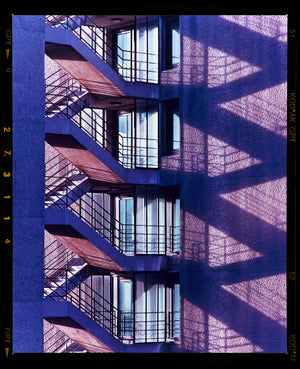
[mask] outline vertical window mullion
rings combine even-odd
[[[149,141],[148,133],[149,127],[149,112],[148,105],[148,101],[147,99],[146,106],[146,166],[148,169],[149,161],[149,147],[148,149]]]
[[[156,303],[157,301],[156,308],[156,321],[157,319],[156,326],[157,331],[156,334],[156,340],[159,341],[159,319],[160,315],[159,310],[159,291],[160,285],[158,281],[158,279],[156,285],[157,285],[156,290],[157,294],[156,299],[157,299]]]
[[[146,225],[145,229],[146,233],[145,237],[146,243],[146,254],[148,254],[148,198],[147,193],[148,189],[146,187],[145,190],[145,219]]]
[[[160,254],[160,200],[160,193],[158,187],[157,190],[157,231],[156,229],[157,235],[157,253]]]
[[[146,17],[146,31],[147,35],[146,40],[146,81],[147,83],[149,78],[148,75],[148,70],[149,66],[148,64],[149,60],[148,45],[149,32],[148,15]]]
[[[134,186],[134,202],[133,206],[134,216],[133,220],[134,218],[134,255],[136,255],[136,242],[137,236],[136,225],[137,215],[136,217],[137,211],[137,195],[136,186]]]
[[[134,35],[133,33],[134,40],[134,81],[138,80],[137,79],[137,48],[137,37],[136,32],[137,34],[136,20],[136,16],[134,16]]]
[[[132,63],[133,47],[133,31],[131,28],[130,35],[130,44],[131,42],[130,51],[130,81],[133,81],[133,68]]]
[[[131,134],[131,138],[130,142],[131,148],[130,147],[131,155],[131,168],[135,168],[136,164],[136,160],[135,155],[136,157],[135,141],[135,126],[136,126],[135,122],[136,118],[136,113],[134,108],[134,111],[131,111],[130,116]]]
[[[147,317],[148,309],[147,310],[148,302],[148,297],[147,293],[148,289],[148,279],[146,274],[145,277],[144,287],[145,299],[145,341],[147,344],[147,340],[148,336],[147,334],[148,328],[148,321]]]

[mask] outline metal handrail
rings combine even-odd
[[[65,158],[58,154],[53,159],[57,159],[60,157],[62,158],[49,167],[49,163],[53,160],[52,159],[46,162],[45,167],[45,176],[46,184],[50,189],[48,193],[49,195],[53,192],[55,192],[58,188],[62,188],[67,178],[71,179],[74,175],[78,175],[83,174],[76,166],[71,163]],[[51,173],[52,170],[55,173]],[[63,163],[63,166],[60,165]]]
[[[45,185],[46,191],[46,207],[56,207],[60,209],[67,209],[71,211],[104,238],[119,251],[123,253],[146,254],[159,254],[163,255],[169,252],[176,252],[175,247],[178,243],[178,238],[176,230],[179,228],[171,225],[169,235],[167,238],[167,230],[165,225],[161,225],[125,224],[120,221],[111,215],[111,213],[93,199],[93,197],[83,191],[74,184],[70,179],[66,178],[63,194],[57,195],[53,194],[49,195],[49,186]],[[78,199],[80,196],[80,203],[73,198]],[[73,190],[72,186],[75,186],[76,192]]]
[[[59,78],[52,82],[48,82],[57,74],[63,73],[60,69],[45,78],[46,92],[46,109],[45,113],[48,118],[54,116],[58,118],[71,120],[92,139],[118,160],[120,164],[127,168],[134,168],[138,167],[147,168],[158,168],[158,138],[126,136],[118,132],[117,138],[118,146],[118,150],[114,150],[114,136],[108,128],[109,124],[105,121],[103,117],[97,113],[97,109],[89,108],[88,102],[78,94],[86,92],[77,81],[70,77],[68,73],[64,73],[61,80]],[[50,87],[50,91],[46,90]],[[82,111],[85,113],[83,117]],[[54,85],[51,89],[52,83]]]
[[[114,336],[119,339],[132,338],[138,334],[145,335],[146,339],[150,335],[151,340],[161,341],[174,336],[175,330],[175,323],[179,321],[179,317],[175,319],[177,312],[170,312],[166,315],[166,311],[123,311],[113,305],[113,303],[102,296],[89,285],[76,276],[77,280],[80,284],[74,282],[70,277],[76,277],[72,272],[65,270],[66,282],[62,285],[58,285],[52,288],[51,293],[45,293],[45,298],[52,300],[64,300],[70,302],[80,310],[87,315]],[[54,285],[56,280],[53,278]]]
[[[45,292],[45,298],[52,300],[64,300],[70,302],[80,310],[86,314],[110,333],[117,337],[119,328],[121,326],[119,310],[111,304],[112,303],[98,293],[86,283],[76,276],[76,279],[81,283],[79,284],[74,282],[69,278],[76,275],[66,269],[66,282],[62,285],[57,285],[55,278],[52,279],[52,283],[57,286],[50,287],[52,293]],[[79,288],[74,288],[79,286]]]
[[[83,16],[73,15],[72,16],[68,15],[63,16],[47,15],[46,17],[46,26],[56,27],[60,26],[66,29],[70,29],[89,47],[102,59],[116,70],[124,79],[129,78],[130,81],[141,81],[153,83],[157,83],[157,78],[149,78],[149,73],[159,74],[156,70],[152,70],[148,67],[145,69],[137,68],[137,64],[143,64],[157,66],[157,61],[151,61],[151,57],[158,58],[158,54],[139,51],[124,50],[118,45],[116,45],[116,53],[110,45],[113,45],[112,41],[106,32],[104,28],[98,26],[93,20],[93,18],[87,15]],[[146,78],[137,78],[137,72],[145,72],[147,76]],[[90,28],[91,34],[86,32],[82,25]],[[123,70],[130,71],[130,76],[125,75],[128,73],[122,73]],[[95,31],[100,30],[104,37]],[[97,42],[97,38],[101,39],[101,44]],[[144,60],[138,56],[146,56],[145,60]],[[130,66],[128,68],[125,64],[130,62]],[[125,58],[128,53],[130,54],[130,58]],[[77,22],[78,18],[82,22]],[[131,68],[133,64],[136,68]],[[100,48],[101,52],[97,52]],[[121,63],[118,61],[120,57]]]
[[[51,325],[50,329],[46,332],[44,334],[44,343],[43,341],[44,348],[44,352],[49,353],[54,353],[59,352],[60,349],[65,345],[66,345],[66,349],[61,352],[65,352],[67,350],[70,352],[78,352],[77,349],[82,349],[82,347],[77,343],[76,343],[68,337],[61,331],[57,328]],[[74,350],[73,348],[72,351],[68,350],[67,346],[68,342],[70,345],[75,344]]]

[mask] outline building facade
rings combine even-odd
[[[90,352],[94,353],[121,352],[236,353],[243,352],[286,353],[286,145],[287,15],[233,16],[81,15],[48,15],[44,16],[13,16],[13,47],[14,197],[13,352]]]

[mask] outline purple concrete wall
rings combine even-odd
[[[181,283],[181,350],[185,352],[286,352],[286,219],[285,215],[286,201],[286,51],[287,16],[181,16],[181,68],[180,88],[182,120],[182,144],[180,157],[174,169],[179,171],[182,213]],[[166,172],[172,173],[170,164]]]

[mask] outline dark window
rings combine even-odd
[[[166,69],[170,69],[175,67],[179,65],[180,59],[180,45],[179,22],[179,17],[168,17],[166,20],[166,28],[165,26],[166,32],[165,38],[166,44]]]
[[[166,128],[166,154],[169,155],[175,154],[179,151],[180,147],[180,124],[179,103],[179,99],[173,99],[166,102],[165,105]]]

